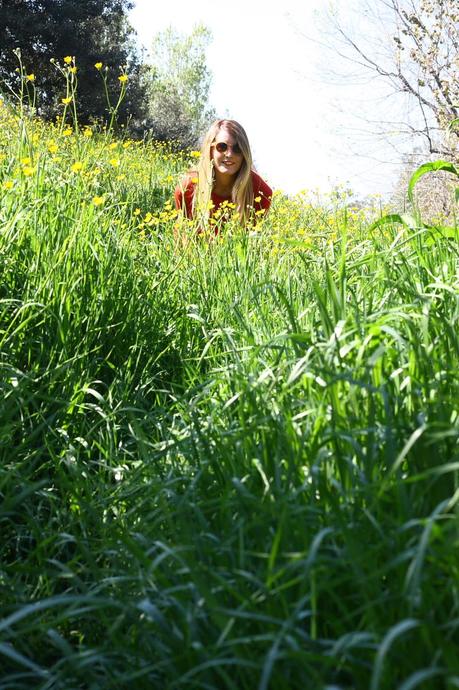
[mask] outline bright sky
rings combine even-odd
[[[143,45],[149,50],[154,35],[169,26],[189,35],[195,24],[202,23],[210,29],[214,38],[207,54],[209,68],[214,78],[210,100],[219,115],[238,120],[247,131],[257,170],[275,188],[291,193],[306,189],[328,190],[337,183],[349,186],[359,195],[389,191],[397,170],[379,152],[377,161],[360,156],[366,151],[354,151],[351,155],[343,134],[339,111],[334,106],[338,89],[323,79],[324,60],[331,59],[321,48],[317,16],[328,0],[266,0],[262,3],[245,0],[234,0],[224,8],[209,0],[179,0],[158,3],[151,0],[137,0],[129,18]],[[356,104],[368,87],[350,86],[349,97],[356,99]]]

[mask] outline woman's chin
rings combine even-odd
[[[238,168],[235,164],[230,165],[226,165],[222,164],[217,167],[218,172],[223,175],[233,175],[237,174],[238,170]]]

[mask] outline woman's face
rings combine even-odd
[[[213,160],[214,168],[219,175],[228,175],[233,176],[238,173],[244,160],[242,152],[236,140],[228,129],[221,128],[217,134],[214,141],[211,146],[211,159]]]

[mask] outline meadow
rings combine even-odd
[[[459,687],[459,374],[458,227],[426,226],[417,215],[381,219],[378,209],[353,209],[338,195],[320,200],[305,192],[291,199],[277,192],[269,215],[243,230],[230,218],[219,236],[197,237],[193,225],[183,228],[186,244],[174,237],[173,188],[194,155],[174,154],[169,146],[114,136],[95,127],[74,128],[64,122],[45,124],[0,102],[0,616],[0,689],[56,690],[145,688],[201,690],[451,690]]]

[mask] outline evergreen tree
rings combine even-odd
[[[136,121],[143,117],[144,96],[141,75],[142,69],[134,41],[134,32],[127,20],[127,12],[132,6],[131,0],[0,0],[0,19],[4,30],[0,46],[0,79],[7,87],[16,88],[18,61],[12,50],[20,48],[23,63],[27,73],[34,73],[38,96],[37,105],[39,114],[51,118],[57,113],[64,86],[62,77],[51,61],[56,60],[61,64],[65,56],[75,56],[78,81],[78,113],[81,122],[86,122],[93,118],[108,118],[107,105],[100,76],[94,66],[98,62],[108,67],[108,86],[115,99],[120,87],[118,80],[121,66],[126,66],[129,77],[127,94],[119,115],[119,121],[126,120],[128,112]]]

